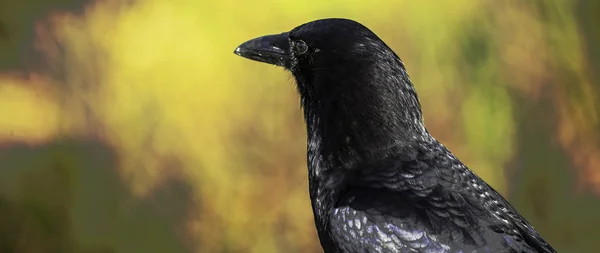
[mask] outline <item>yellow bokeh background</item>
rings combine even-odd
[[[1,232],[0,247],[22,252],[321,252],[316,235],[308,197],[304,125],[293,78],[284,70],[238,57],[232,52],[240,43],[257,36],[285,31],[311,20],[328,17],[352,18],[371,28],[402,57],[419,93],[428,129],[470,167],[510,200],[558,251],[591,252],[600,220],[593,210],[600,211],[600,124],[598,64],[600,57],[593,49],[600,36],[586,26],[600,20],[577,18],[592,16],[594,8],[566,1],[508,2],[462,0],[450,1],[277,1],[105,0],[80,3],[77,8],[54,8],[49,2],[26,23],[20,15],[41,6],[36,3],[23,7],[0,4],[0,18],[4,18],[3,58],[20,64],[9,64],[0,71],[0,195]]]

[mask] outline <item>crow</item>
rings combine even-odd
[[[326,253],[391,252],[556,252],[517,211],[497,192],[467,167],[429,133],[424,125],[420,103],[403,62],[374,32],[356,21],[338,18],[316,20],[299,26],[287,32],[259,37],[245,42],[233,51],[236,55],[286,68],[295,78],[307,129],[307,159],[309,175],[309,193],[320,243]]]

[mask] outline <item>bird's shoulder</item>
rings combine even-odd
[[[508,246],[507,235],[490,231],[478,226],[467,226],[466,223],[458,224],[450,219],[434,215],[412,203],[410,199],[386,190],[367,188],[354,188],[349,190],[332,211],[329,223],[330,227],[329,232],[332,239],[342,252],[507,252],[537,252],[525,247]]]
[[[356,174],[351,180],[346,195],[342,197],[333,211],[331,219],[332,229],[338,229],[340,240],[352,239],[353,234],[365,233],[381,240],[381,244],[374,245],[396,244],[407,249],[415,249],[419,247],[434,248],[444,252],[445,247],[475,250],[480,249],[494,250],[498,252],[555,252],[501,195],[470,170],[442,145],[436,142],[420,143],[404,150],[402,156],[390,158],[377,164],[358,169]],[[365,221],[360,228],[356,226],[358,221]]]

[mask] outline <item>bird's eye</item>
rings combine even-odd
[[[307,52],[308,50],[308,46],[304,41],[300,40],[294,42],[294,47],[293,47],[296,54],[303,54]]]

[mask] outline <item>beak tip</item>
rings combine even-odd
[[[233,53],[239,56],[241,56],[241,48],[239,47],[237,47],[234,51]]]

